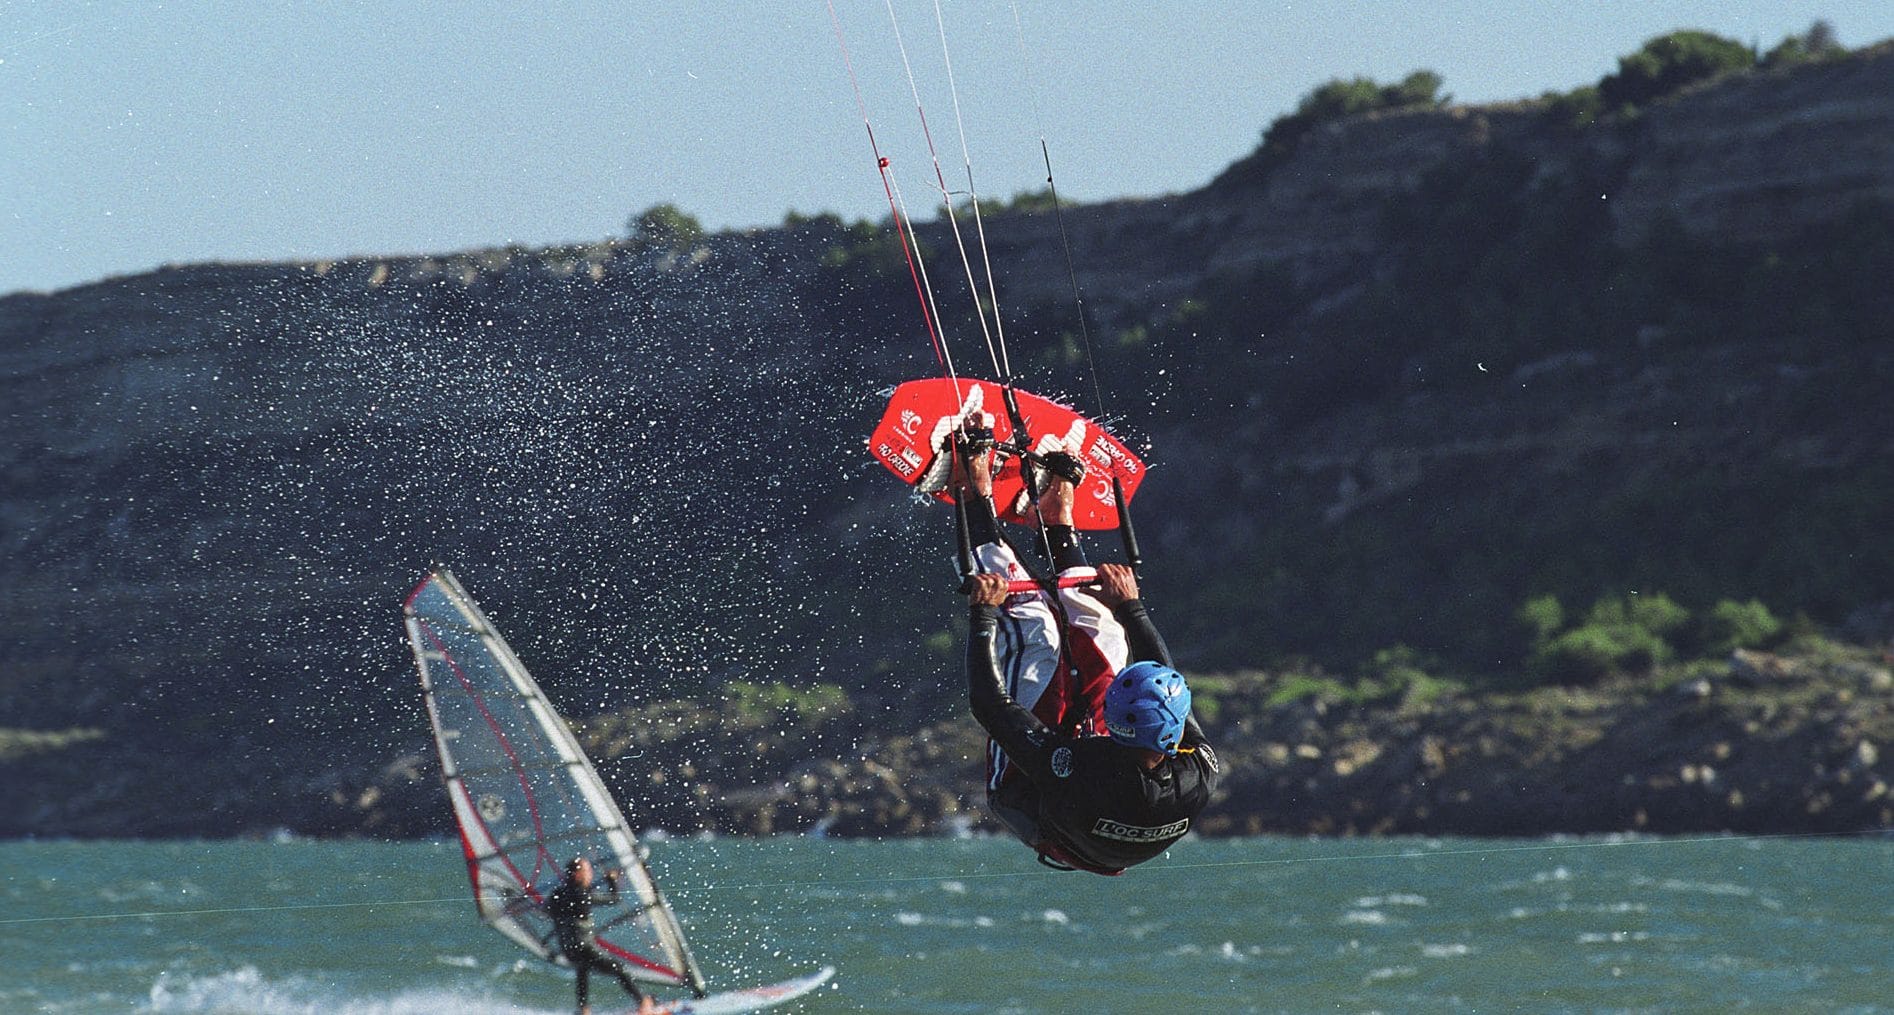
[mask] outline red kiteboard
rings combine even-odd
[[[1075,527],[1084,530],[1110,529],[1118,526],[1118,514],[1111,481],[1115,475],[1129,501],[1146,473],[1142,461],[1113,436],[1068,406],[1016,389],[1014,394],[1028,433],[1026,442],[1013,441],[1013,425],[1003,399],[1003,387],[993,382],[948,378],[931,378],[903,383],[897,387],[867,445],[874,457],[908,484],[913,485],[927,472],[947,434],[971,413],[985,412],[999,442],[1037,449],[1049,438],[1064,441],[1084,463],[1087,471],[1074,508]],[[1021,495],[1025,487],[1019,456],[1009,456],[994,478],[994,499],[1003,521],[1028,522],[1031,511]],[[951,492],[944,490],[934,495],[951,504]]]

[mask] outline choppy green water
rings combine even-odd
[[[1894,841],[1883,839],[1560,840],[1555,842],[1253,840],[1192,842],[1118,880],[1040,871],[1019,847],[996,840],[863,843],[795,839],[658,843],[653,859],[716,986],[735,987],[835,964],[837,984],[800,1010],[900,1012],[1651,1011],[1894,1011]],[[533,961],[473,920],[457,845],[441,843],[0,843],[0,1012],[569,1012],[569,976]]]

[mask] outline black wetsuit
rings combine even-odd
[[[643,995],[622,964],[599,948],[595,940],[596,933],[592,917],[592,906],[613,904],[618,900],[618,888],[607,879],[608,887],[602,895],[597,887],[582,888],[568,876],[545,900],[545,909],[554,922],[560,951],[576,971],[577,1006],[583,1010],[588,1004],[590,972],[594,969],[614,975],[634,1000],[641,1000]]]
[[[1218,763],[1193,716],[1188,719],[1178,753],[1146,770],[1140,751],[1103,736],[1071,737],[1052,730],[1006,693],[994,647],[999,608],[972,605],[968,653],[969,699],[975,717],[1025,778],[1011,780],[989,797],[996,810],[1011,809],[1035,820],[1039,834],[1085,868],[1110,874],[1159,855],[1188,831],[1192,819],[1206,806],[1219,778]],[[1154,661],[1170,666],[1169,654],[1139,600],[1129,600],[1112,611],[1125,630],[1133,661]],[[1041,848],[1042,855],[1060,860],[1058,849]]]

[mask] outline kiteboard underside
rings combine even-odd
[[[1019,443],[1035,450],[1051,441],[1061,442],[1085,464],[1087,470],[1074,507],[1074,527],[1087,530],[1108,529],[1118,526],[1118,509],[1112,481],[1116,477],[1129,501],[1146,474],[1144,464],[1123,443],[1073,409],[1043,397],[1017,390],[1013,392],[1028,434],[1015,442],[1015,427],[1004,400],[1004,389],[996,383],[959,378],[931,378],[899,384],[868,443],[872,456],[912,486],[926,475],[949,432],[974,413],[985,413],[1000,444]],[[1018,455],[1008,458],[994,478],[994,500],[1003,521],[1029,522],[1032,512],[1021,495],[1026,485]],[[943,489],[934,496],[951,503],[951,492]]]

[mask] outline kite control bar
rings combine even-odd
[[[1056,579],[1043,582],[1031,579],[1024,579],[1009,581],[1007,587],[1009,594],[1015,594],[1045,590],[1095,587],[1101,583],[1098,575],[1094,574],[1088,576],[1082,575],[1062,576]]]

